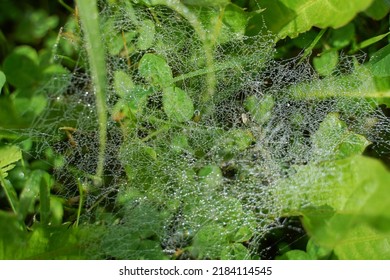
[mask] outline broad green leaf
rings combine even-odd
[[[203,167],[199,170],[198,175],[200,179],[200,181],[206,184],[210,187],[216,187],[222,184],[223,180],[222,172],[220,168],[218,166],[212,165],[208,165]]]
[[[26,119],[26,121],[30,121],[36,117],[43,112],[46,108],[48,103],[47,98],[43,95],[34,95],[30,97],[23,97],[28,94],[29,94],[29,90],[25,89],[27,90],[19,91],[15,91],[19,94],[18,98],[14,98],[14,104],[15,112],[17,117]]]
[[[322,76],[326,76],[331,75],[338,63],[339,61],[338,51],[328,51],[330,52],[325,52],[318,57],[313,58],[313,65],[318,74]]]
[[[0,94],[2,89],[2,88],[4,85],[6,81],[6,77],[4,73],[1,71],[0,72]]]
[[[141,22],[140,23],[139,29],[138,31],[139,35],[137,43],[137,47],[141,50],[145,50],[149,48],[153,45],[155,36],[155,26],[153,22],[153,21],[147,19]]]
[[[173,78],[171,69],[163,57],[154,54],[148,53],[141,58],[138,68],[140,74],[149,82],[156,86],[165,87],[171,84]]]
[[[119,70],[118,70],[114,72],[114,87],[115,91],[118,96],[123,97],[130,94],[134,87],[134,84],[131,78],[128,74],[123,71]]]
[[[245,35],[247,23],[251,16],[252,15],[245,11],[240,7],[232,3],[227,5],[224,9],[210,9],[205,12],[199,13],[199,18],[204,25],[205,29],[209,31],[208,37],[211,42],[220,44],[224,44],[232,40],[237,40],[241,36]],[[201,61],[196,61],[195,63],[199,64]],[[193,54],[199,56],[199,54]]]
[[[263,124],[265,123],[271,118],[272,114],[272,110],[275,104],[274,98],[270,95],[265,95],[264,97],[260,98],[256,96],[251,96],[246,99],[244,105],[246,110],[250,113],[253,120],[254,121],[259,124]]]
[[[365,11],[366,14],[372,18],[376,20],[379,20],[383,18],[389,13],[390,9],[390,2],[387,0],[374,0],[373,4]]]
[[[7,81],[14,86],[20,88],[31,88],[38,83],[36,82],[40,80],[41,74],[38,64],[38,56],[35,50],[30,47],[23,46],[16,49],[9,55],[5,58],[3,66],[3,71],[7,77]]]
[[[335,253],[339,259],[350,260],[390,260],[390,234],[388,231],[387,233],[381,232],[366,225],[360,225],[349,231],[334,249]]]
[[[284,209],[291,214],[295,213],[305,205],[311,205],[317,207],[325,205],[331,208],[319,211],[325,214],[335,210],[340,211],[347,206],[347,201],[352,201],[352,194],[359,194],[358,190],[366,187],[367,191],[369,186],[373,188],[378,187],[384,188],[386,185],[386,180],[390,175],[378,161],[362,156],[353,156],[339,160],[323,162],[318,164],[309,164],[305,166],[297,166],[294,174],[287,179],[278,183],[274,190],[276,195],[280,198],[280,202],[284,205]],[[382,203],[387,203],[387,195],[386,198]],[[378,207],[384,207],[383,205],[377,204]],[[365,172],[368,170],[372,170],[372,172]],[[367,196],[364,201],[368,200]],[[298,192],[292,190],[300,190]]]
[[[49,30],[56,28],[59,22],[59,18],[57,15],[53,15],[49,16],[46,10],[40,9],[33,9],[35,10],[26,11],[25,16],[23,16],[21,22],[17,26],[15,33],[15,35],[18,39],[24,43],[36,43],[40,39],[46,35]]]
[[[238,6],[233,4],[230,4],[225,7],[223,14],[223,23],[226,24],[233,33],[240,34],[244,35],[246,27],[248,21],[248,17],[244,10]]]
[[[314,159],[317,161],[340,159],[356,155],[362,154],[364,150],[370,143],[362,136],[350,131],[345,123],[339,119],[338,115],[331,113],[322,121],[318,130],[312,135],[313,153]]]
[[[177,87],[167,87],[169,88],[164,88],[163,93],[163,107],[164,111],[168,118],[174,121],[181,122],[189,121],[192,117],[194,113],[194,107],[193,103],[191,99],[187,93],[181,89]]]
[[[387,46],[381,49],[374,54],[371,58],[369,64],[369,66],[372,71],[373,75],[377,76],[378,77],[385,77],[390,76],[390,45],[387,45]]]
[[[7,175],[8,174],[6,172],[12,168],[13,168],[12,164],[22,159],[22,153],[19,147],[15,146],[3,146],[1,147],[0,148],[0,174],[4,179]]]
[[[365,10],[374,1],[370,0],[344,1],[334,0],[325,1],[319,0],[265,0],[261,2],[261,7],[267,9],[260,15],[264,16],[265,25],[282,39],[288,36],[292,38],[297,36],[301,33],[308,31],[314,26],[320,28],[325,28],[329,27],[338,28],[346,24],[354,18],[357,13]]]
[[[300,211],[304,215],[303,224],[315,243],[326,249],[335,251],[339,258],[345,258],[358,259],[362,257],[369,259],[376,259],[389,256],[389,247],[382,244],[388,244],[390,232],[390,212],[388,211],[390,203],[390,184],[390,173],[379,161],[364,157],[358,156],[335,162],[333,169],[310,171],[315,173],[313,177],[306,173],[306,180],[310,179],[304,183],[311,185],[311,191],[320,193],[318,196],[303,193],[310,191],[309,189],[302,189],[301,198],[307,201],[308,205],[314,205],[310,207],[302,207]],[[318,172],[338,173],[334,177],[328,176],[328,183],[324,184],[324,180],[318,179],[322,175]]]

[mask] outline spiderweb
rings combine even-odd
[[[239,258],[251,258],[260,238],[273,228],[282,226],[278,219],[283,215],[286,205],[275,193],[275,186],[293,174],[295,166],[302,166],[329,158],[327,151],[313,148],[313,136],[330,113],[335,113],[348,128],[377,145],[388,148],[390,143],[380,135],[390,130],[388,120],[364,94],[373,88],[364,71],[359,68],[359,58],[344,56],[333,74],[327,77],[319,77],[306,60],[299,57],[283,61],[274,60],[275,36],[265,34],[251,37],[238,33],[219,17],[218,11],[210,8],[209,17],[200,20],[204,26],[218,24],[221,28],[210,28],[208,42],[203,41],[186,18],[171,9],[161,6],[128,5],[124,1],[121,5],[101,4],[101,28],[107,51],[107,72],[109,83],[107,102],[109,107],[108,140],[105,158],[105,178],[102,186],[94,186],[94,181],[99,145],[97,117],[93,87],[87,71],[87,59],[79,29],[75,23],[67,25],[56,53],[79,53],[73,73],[57,77],[44,87],[50,100],[49,109],[36,120],[31,135],[45,138],[44,142],[63,158],[63,164],[56,168],[58,189],[69,198],[80,194],[80,186],[85,190],[85,212],[82,216],[82,223],[102,226],[88,237],[90,257],[95,258]],[[180,88],[193,102],[193,111],[189,119],[171,119],[164,103],[164,89],[153,84],[140,70],[141,59],[148,53],[160,57],[171,70],[175,87]],[[201,96],[211,88],[214,92],[209,102],[211,109],[203,111]],[[213,60],[212,69],[206,60],[205,43],[209,44]],[[299,186],[291,186],[290,195],[298,192]],[[333,177],[339,176],[339,170],[331,170]]]

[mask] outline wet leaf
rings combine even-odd
[[[189,121],[192,117],[194,113],[194,107],[193,103],[191,99],[187,93],[181,89],[177,87],[169,87],[164,89],[163,94],[163,107],[164,111],[168,117],[170,119],[174,121],[181,122]]]
[[[141,75],[152,84],[158,86],[165,87],[171,84],[173,78],[171,70],[165,59],[160,56],[150,53],[146,53],[142,58],[139,63],[138,69]]]

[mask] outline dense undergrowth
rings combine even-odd
[[[80,0],[73,3],[46,1],[18,3],[7,1],[0,2],[0,88],[0,259],[390,259],[390,194],[390,101],[389,1],[385,0],[334,1],[234,0],[122,0],[92,1]]]

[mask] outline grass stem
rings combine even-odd
[[[96,177],[100,179],[95,184],[99,186],[102,182],[104,168],[105,154],[107,138],[107,107],[106,100],[107,78],[106,71],[105,50],[100,32],[99,23],[99,15],[96,0],[77,0],[76,2],[78,9],[86,46],[93,86],[94,86],[96,99],[96,106],[98,118],[99,140],[99,148],[98,161],[96,171]]]

